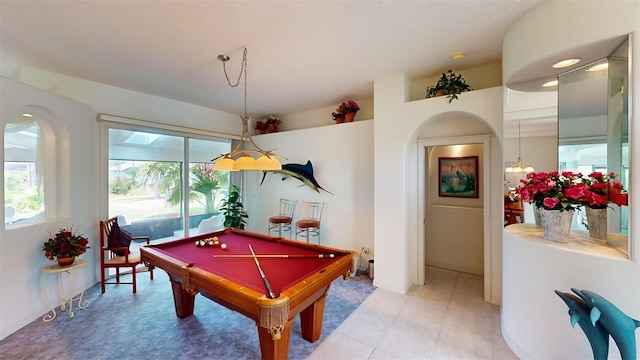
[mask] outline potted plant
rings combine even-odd
[[[344,102],[337,108],[336,112],[344,115],[345,122],[352,122],[355,115],[360,108],[356,102],[351,100]]]
[[[451,103],[453,99],[458,99],[457,95],[463,92],[472,90],[471,88],[462,77],[461,74],[456,74],[451,70],[446,71],[448,72],[442,74],[435,85],[427,87],[426,92],[426,98],[430,98],[445,95],[449,99],[449,103]]]
[[[531,203],[537,208],[541,209],[541,216],[543,232],[543,237],[546,239],[566,243],[571,229],[571,223],[574,211],[582,206],[581,199],[584,195],[584,184],[581,182],[582,174],[568,171],[562,172],[554,171],[552,172],[532,172],[527,174],[525,179],[519,180],[522,184],[516,189],[523,201]]]
[[[255,129],[258,130],[259,134],[265,134],[267,130],[267,123],[266,125],[265,121],[257,121],[256,124]]]
[[[88,239],[83,235],[77,232],[77,228],[74,232],[73,226],[69,228],[61,228],[52,236],[50,232],[50,237],[43,245],[42,249],[46,258],[52,261],[56,258],[60,266],[70,265],[74,262],[75,257],[85,253],[88,248]]]
[[[623,185],[620,180],[616,179],[617,175],[612,172],[605,174],[596,171],[581,180],[584,185],[583,194],[581,201],[585,208],[588,229],[589,233],[592,238],[603,239],[607,239],[607,209],[610,203],[616,204],[619,207],[628,205],[628,194],[624,189]]]
[[[232,185],[231,190],[228,197],[222,201],[222,205],[220,209],[225,217],[224,224],[225,228],[231,228],[244,229],[246,224],[245,218],[249,218],[247,212],[243,210],[243,205],[240,200],[240,188],[236,185]]]
[[[278,131],[278,125],[282,122],[278,118],[273,115],[269,115],[266,121],[265,121],[267,128],[267,133],[279,132]]]
[[[344,123],[345,117],[343,116],[345,115],[340,112],[337,111],[332,113],[332,119],[337,122],[335,123],[341,124],[339,123]]]

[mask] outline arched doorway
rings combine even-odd
[[[482,264],[481,268],[484,276],[484,300],[490,302],[495,302],[492,295],[493,276],[489,276],[492,272],[492,261],[499,261],[499,259],[492,259],[492,247],[490,234],[491,214],[491,194],[490,185],[492,181],[491,170],[491,142],[492,134],[486,134],[487,130],[492,131],[479,119],[472,119],[478,126],[474,131],[484,128],[485,134],[457,136],[446,136],[417,139],[418,209],[418,225],[417,274],[418,284],[424,284],[426,259],[425,252],[426,247],[427,221],[426,216],[427,202],[429,198],[429,188],[432,188],[431,195],[438,189],[432,189],[440,184],[430,184],[428,189],[429,178],[428,163],[434,159],[428,159],[428,149],[436,147],[467,146],[476,143],[475,151],[479,151],[478,158],[478,176],[480,177],[478,185],[478,198],[476,207],[481,214],[482,222]],[[464,227],[464,219],[458,219],[454,225]],[[431,126],[428,126],[423,133],[427,132]],[[455,202],[449,206],[457,206]],[[494,178],[493,181],[501,181]]]

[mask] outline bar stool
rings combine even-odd
[[[308,244],[311,237],[316,236],[318,237],[318,244],[320,244],[320,233],[321,217],[324,205],[324,202],[316,202],[302,201],[302,218],[296,222],[296,241],[299,236],[305,238]]]
[[[291,229],[292,225],[293,215],[297,202],[297,200],[280,199],[279,215],[273,216],[269,218],[268,230],[269,236],[272,230],[278,230],[278,236],[282,237],[281,230],[289,231],[289,238],[291,238]]]

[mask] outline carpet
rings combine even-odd
[[[201,359],[261,359],[256,325],[252,320],[217,304],[199,295],[196,296],[194,315],[180,320],[175,313],[171,287],[168,277],[164,271],[157,269],[153,281],[149,280],[148,272],[138,273],[138,294],[132,294],[130,285],[107,286],[106,294],[100,294],[100,283],[85,291],[84,299],[90,303],[86,309],[78,309],[74,302],[74,317],[70,319],[66,312],[59,313],[52,322],[44,323],[41,317],[0,341],[0,359],[71,359]],[[326,300],[322,337],[314,343],[309,343],[301,337],[299,317],[295,319],[291,336],[289,359],[304,359],[346,319],[375,289],[367,276],[359,275],[345,282],[341,277],[333,282]]]

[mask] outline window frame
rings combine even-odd
[[[158,123],[106,114],[98,114],[99,126],[99,137],[100,147],[99,151],[100,165],[99,176],[100,196],[99,205],[101,218],[107,218],[109,210],[109,130],[114,129],[145,132],[162,135],[183,137],[183,179],[188,180],[190,175],[190,167],[191,161],[190,156],[189,139],[195,139],[209,141],[230,141],[230,146],[234,146],[239,137],[234,135],[191,128]],[[189,227],[187,223],[190,215],[189,201],[182,201],[181,210],[184,215],[183,222],[184,236],[189,236]],[[229,186],[235,184],[241,185],[242,177],[234,174],[229,176]],[[182,199],[189,199],[189,186],[184,186],[182,190]],[[211,153],[212,158],[218,154]]]

